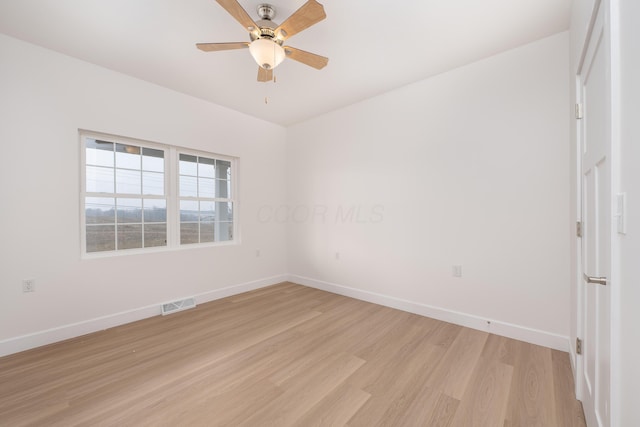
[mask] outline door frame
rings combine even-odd
[[[621,343],[621,323],[619,306],[621,306],[620,275],[619,234],[614,219],[618,216],[616,199],[620,191],[621,150],[620,99],[620,71],[621,67],[619,29],[619,0],[595,0],[586,35],[580,47],[581,52],[574,78],[575,92],[575,104],[582,103],[581,78],[589,41],[592,35],[597,15],[601,7],[604,14],[604,30],[608,35],[610,109],[609,113],[610,133],[611,184],[610,193],[611,200],[610,249],[610,275],[607,286],[610,286],[610,352],[611,369],[610,374],[610,426],[620,425],[621,409],[620,405],[621,363],[620,353]],[[577,337],[582,338],[584,334],[584,315],[582,303],[585,290],[583,280],[582,249],[581,239],[576,236],[576,262],[574,274],[576,305],[575,320]],[[575,132],[575,140],[572,148],[576,154],[576,173],[573,177],[576,191],[576,221],[582,221],[582,152],[581,148],[582,138],[582,123],[578,120],[574,120]],[[574,344],[570,343],[574,365],[574,376],[576,397],[582,401],[583,378],[582,380],[583,358],[575,353]]]

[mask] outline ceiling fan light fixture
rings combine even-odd
[[[263,37],[255,40],[249,44],[249,49],[252,56],[259,66],[268,70],[273,69],[279,65],[284,59],[286,55],[283,47],[271,39]]]
[[[308,0],[291,15],[280,24],[274,23],[275,8],[267,3],[258,4],[257,13],[261,19],[255,22],[237,0],[216,0],[242,27],[249,31],[250,42],[210,43],[197,43],[195,47],[206,52],[211,52],[249,48],[250,53],[259,66],[257,80],[259,82],[275,81],[273,70],[287,57],[298,62],[319,70],[325,67],[328,62],[328,58],[288,46],[282,47],[288,38],[314,25],[326,18],[324,7],[316,0]]]

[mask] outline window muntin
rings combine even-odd
[[[199,243],[233,241],[233,201],[231,197],[231,170],[232,166],[230,161],[211,157],[179,153],[179,193],[180,245]]]
[[[232,170],[235,160],[207,153],[185,151],[177,147],[163,146],[85,132],[81,132],[83,155],[83,186],[82,199],[83,253],[87,255],[125,253],[129,251],[145,251],[149,248],[172,248],[198,246],[203,244],[230,243],[234,241],[234,201],[232,197]]]
[[[85,229],[85,252],[88,253],[167,246],[167,202],[165,187],[165,150],[135,145],[102,140],[90,137],[84,137],[85,159],[85,186],[84,207]]]

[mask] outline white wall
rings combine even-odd
[[[410,304],[415,310],[484,329],[487,319],[500,330],[523,338],[531,331],[541,343],[568,349],[569,322],[569,173],[568,169],[569,33],[562,33],[290,127],[288,131],[287,157],[288,207],[292,215],[288,238],[289,270],[293,279],[304,283],[395,305]],[[452,278],[453,264],[463,265],[463,278]]]
[[[0,35],[0,139],[2,146],[2,166],[0,170],[1,230],[0,309],[0,354],[91,329],[110,322],[101,320],[82,327],[89,320],[153,305],[153,309],[119,317],[121,321],[159,312],[158,303],[199,293],[209,297],[276,282],[286,273],[285,228],[281,223],[260,223],[257,213],[261,205],[284,202],[285,129],[194,98],[190,97]],[[239,157],[240,213],[241,244],[236,245],[87,260],[80,260],[79,142],[77,129],[86,129]],[[21,279],[36,279],[36,293],[22,294]],[[28,335],[72,324],[61,333]],[[232,290],[214,291],[234,285],[244,285]],[[261,251],[261,258],[254,256],[258,247]]]
[[[638,123],[640,112],[638,101],[640,97],[640,50],[638,44],[640,40],[640,3],[636,0],[619,0],[621,73],[620,79],[621,111],[621,151],[620,192],[627,192],[627,234],[620,237],[620,302],[621,346],[619,353],[621,357],[620,378],[621,415],[620,426],[640,426],[640,406],[637,401],[640,394],[640,332],[640,286],[638,286],[640,275],[640,166],[640,127]]]
[[[92,65],[0,35],[0,113],[4,163],[0,169],[2,210],[0,289],[0,354],[113,323],[111,315],[121,322],[156,313],[160,302],[195,294],[210,298],[281,280],[288,271],[293,279],[313,285],[338,285],[357,296],[564,349],[569,331],[568,251],[569,199],[567,104],[568,36],[565,32],[286,129]],[[240,157],[241,223],[241,245],[86,260],[80,260],[78,128],[205,150]],[[28,295],[21,292],[21,279],[35,277],[37,292]],[[451,278],[451,265],[463,265],[463,278]],[[43,206],[51,207],[44,221],[38,209]],[[46,330],[62,327],[62,334]]]

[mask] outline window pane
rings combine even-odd
[[[159,150],[142,147],[142,169],[146,171],[160,172],[164,172],[164,150]]]
[[[117,223],[142,223],[142,199],[128,199],[119,198],[117,201]]]
[[[141,164],[140,147],[130,145],[116,144],[116,168],[122,168],[140,170],[141,168]]]
[[[145,224],[144,229],[144,247],[152,247],[165,246],[167,245],[166,238],[166,232],[167,226],[163,223],[161,224]]]
[[[200,225],[200,241],[201,243],[210,242],[214,242],[214,222],[201,222]]]
[[[103,223],[115,224],[115,198],[101,198],[87,197],[85,200],[85,212],[86,224],[93,224]]]
[[[197,158],[198,157],[184,154],[180,154],[179,159],[179,174],[184,175],[197,176]]]
[[[114,167],[114,150],[113,143],[95,140],[93,139],[85,139],[86,153],[86,164],[91,165],[96,165],[110,167]]]
[[[228,241],[233,240],[233,222],[216,222],[216,233],[217,241]]]
[[[233,221],[233,211],[232,202],[216,202],[216,214],[217,212],[216,220],[221,221]]]
[[[218,198],[228,198],[231,196],[230,191],[230,181],[222,180],[216,180],[216,193]]]
[[[87,225],[86,230],[86,251],[91,252],[110,251],[115,250],[115,225]]]
[[[198,223],[180,223],[180,244],[190,244],[199,242],[198,229]]]
[[[215,160],[207,158],[199,157],[198,172],[198,176],[202,177],[211,178],[215,178],[215,167],[214,169]]]
[[[142,224],[137,224],[135,225],[122,225],[118,226],[117,238],[118,244],[118,249],[125,249],[142,248]]]
[[[233,206],[231,190],[231,168],[233,161],[216,159],[214,154],[202,156],[178,153],[178,171],[174,170],[176,164],[166,168],[169,150],[181,150],[177,147],[163,149],[142,147],[135,141],[121,143],[105,141],[82,135],[85,153],[84,214],[86,252],[115,251],[135,248],[168,247],[168,229],[178,225],[181,244],[194,244],[233,240]],[[179,204],[179,223],[169,226],[168,205],[177,200]],[[177,194],[167,194],[177,186]],[[176,217],[171,205],[172,219]]]
[[[199,178],[199,197],[204,198],[215,198],[215,180],[207,178]]]
[[[198,203],[197,201],[185,201],[183,199],[180,203],[180,222],[198,222],[199,218],[199,214]]]
[[[166,222],[166,200],[144,199],[144,223],[155,222]]]
[[[205,221],[210,222],[215,220],[215,202],[209,201],[200,201],[200,221],[203,222]]]
[[[189,176],[184,176],[180,175],[180,196],[185,197],[197,197],[197,178]]]
[[[99,140],[92,138],[86,137],[85,140],[85,146],[86,148],[90,148],[99,149],[107,151],[113,151],[113,143],[111,142]]]
[[[220,179],[224,179],[228,180],[231,179],[231,161],[217,160],[216,163],[216,178]]]
[[[164,174],[155,172],[142,172],[143,180],[143,194],[152,195],[164,195]]]
[[[116,169],[116,193],[125,194],[141,194],[141,172],[139,171]]]
[[[86,166],[86,192],[109,193],[114,193],[114,169],[110,168],[93,166]]]

